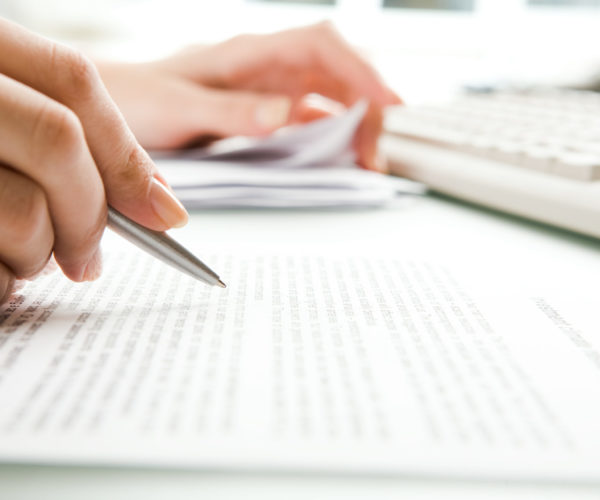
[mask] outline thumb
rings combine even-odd
[[[182,205],[173,194],[164,178],[158,171],[146,152],[134,140],[129,153],[125,156],[126,160],[122,162],[113,162],[111,166],[104,164],[104,168],[100,169],[104,184],[108,204],[142,225],[158,231],[164,231],[170,228],[184,226],[188,220],[188,214]]]
[[[194,86],[188,89],[191,95],[186,98],[185,112],[187,117],[186,121],[191,132],[198,136],[208,134],[220,136],[245,135],[265,135],[289,123],[292,101],[287,96],[263,94],[246,91],[238,91],[214,89]]]

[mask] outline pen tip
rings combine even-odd
[[[216,284],[222,288],[226,288],[226,284],[219,279]]]

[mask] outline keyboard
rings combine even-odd
[[[555,89],[536,89],[524,91],[501,91],[477,94],[465,94],[448,103],[423,106],[391,108],[386,115],[381,147],[389,159],[392,173],[425,183],[430,189],[471,202],[592,236],[600,238],[600,94],[586,91]]]

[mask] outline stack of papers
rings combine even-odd
[[[157,157],[157,164],[182,202],[189,208],[230,207],[301,207],[380,206],[392,201],[398,192],[421,193],[421,185],[361,169],[354,164],[355,159],[350,145],[368,105],[362,100],[343,115],[318,120],[307,125],[288,127],[266,138],[254,138],[236,137],[220,141],[209,148],[195,149]]]

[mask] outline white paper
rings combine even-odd
[[[178,197],[187,208],[244,207],[280,207],[284,208],[321,207],[375,207],[385,205],[394,200],[398,193],[409,194],[422,194],[424,190],[423,186],[404,179],[394,178],[353,167],[330,167],[287,169],[274,169],[239,165],[230,163],[208,161],[180,160],[175,161],[161,160],[159,165]]]
[[[158,155],[156,159],[159,168],[185,206],[189,208],[244,207],[286,207],[291,208],[314,207],[365,207],[386,205],[392,201],[398,193],[423,193],[423,186],[411,181],[398,179],[361,169],[355,166],[351,143],[368,104],[361,100],[344,114],[315,121],[305,125],[288,127],[264,138],[236,137],[219,141],[211,147]]]
[[[116,244],[108,252],[104,276],[97,283],[74,285],[56,273],[33,283],[0,310],[0,457],[3,461],[120,464],[257,470],[306,470],[465,476],[600,480],[600,311],[568,295],[523,295],[512,285],[465,266],[451,266],[419,256],[396,258],[345,252],[340,257],[330,253],[202,252],[202,256],[230,285],[226,290],[206,287],[125,245]]]

